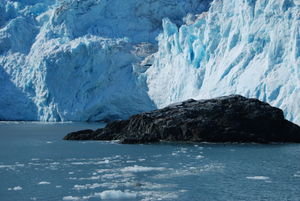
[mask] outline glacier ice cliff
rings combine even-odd
[[[155,38],[162,29],[161,22],[164,17],[168,17],[178,25],[182,24],[182,18],[188,13],[197,13],[208,9],[210,0],[144,0],[56,0],[6,0],[0,2],[0,116],[0,120],[84,121],[125,118],[132,114],[153,109],[155,105],[148,96],[145,78],[141,73],[146,70],[138,64],[147,56],[157,51],[157,46]]]
[[[105,120],[126,118],[132,114],[146,111],[190,98],[210,98],[223,95],[236,94],[258,98],[284,110],[286,118],[300,124],[300,0],[294,0],[143,0],[20,0],[0,0],[0,120],[84,121]]]
[[[300,0],[243,0],[239,1],[225,0],[214,0],[208,12],[195,15],[187,15],[185,25],[178,26],[167,18],[163,20],[163,32],[159,36],[159,50],[152,57],[151,66],[146,72],[150,98],[159,107],[163,107],[171,103],[185,100],[189,98],[210,98],[223,95],[236,94],[258,98],[284,110],[286,118],[300,124]]]

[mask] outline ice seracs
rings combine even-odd
[[[88,0],[82,1],[72,0],[42,1],[31,0],[27,1],[0,1],[0,120],[84,121],[105,120],[125,118],[132,114],[153,109],[155,106],[148,96],[144,78],[136,75],[144,71],[138,64],[147,56],[157,51],[155,38],[161,30],[161,20],[165,17],[169,17],[178,24],[182,24],[182,19],[188,12],[197,13],[207,9],[210,1],[186,0],[148,0],[144,1],[134,0],[113,0]]]
[[[48,0],[42,1],[28,0],[26,1],[0,1],[0,120],[82,121],[124,119],[135,113],[146,111],[190,98],[196,99],[217,97],[222,95],[239,94],[249,97],[258,98],[284,110],[286,118],[300,124],[300,0],[248,0],[242,1],[220,0],[144,0],[83,0]]]
[[[187,17],[186,24],[178,27],[168,19],[163,19],[163,33],[159,35],[159,51],[155,53],[152,65],[147,71],[147,83],[150,97],[158,107],[163,107],[171,103],[185,100],[191,98],[211,98],[222,95],[239,94],[249,97],[258,98],[284,110],[287,118],[299,124],[300,119],[300,1],[286,0],[266,0],[246,1],[214,0],[208,12],[199,15]]]

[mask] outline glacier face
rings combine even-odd
[[[238,1],[222,0],[136,0],[10,0],[0,2],[0,120],[85,121],[125,118],[132,114],[153,109],[190,98],[208,98],[236,93],[249,97],[254,97],[270,103],[283,109],[288,119],[300,124],[300,0],[244,0]],[[155,39],[157,35],[158,45]]]
[[[179,27],[168,19],[163,19],[163,32],[159,36],[159,49],[152,60],[152,65],[146,72],[148,91],[150,97],[159,108],[174,102],[180,101],[190,98],[208,98],[231,94],[240,94],[245,96],[258,98],[284,110],[285,114],[288,119],[300,124],[300,0],[243,0],[239,1],[225,0],[214,0],[208,12],[204,12],[198,15],[191,15],[186,18],[186,24]]]
[[[155,38],[161,30],[161,21],[164,17],[168,17],[178,25],[182,24],[182,18],[188,13],[198,13],[208,9],[210,0],[144,0],[55,0],[10,0],[0,2],[0,120],[79,121],[125,118],[132,114],[153,109],[155,105],[148,96],[146,83],[143,73],[147,68],[139,64],[145,57],[157,51]]]

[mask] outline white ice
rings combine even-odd
[[[197,13],[207,8],[210,0],[147,0],[143,1],[137,0],[87,0],[83,1],[73,0],[44,0],[42,1],[0,1],[0,120],[82,121],[105,120],[125,118],[133,114],[156,108],[148,96],[144,76],[137,76],[145,70],[147,66],[138,65],[144,58],[158,50],[155,38],[162,29],[161,20],[165,17],[169,17],[178,24],[183,24],[182,18],[188,13]]]
[[[37,184],[39,185],[48,185],[52,183],[46,181],[42,181]]]
[[[146,71],[147,78],[148,94],[158,107],[163,107],[169,104],[191,98],[197,99],[208,98],[232,94],[240,94],[247,97],[258,98],[282,109],[288,119],[300,124],[300,19],[300,2],[296,0],[262,0],[250,1],[214,0],[208,12],[193,16],[185,25],[178,26],[167,18],[163,20],[163,33],[159,35],[159,51],[152,56],[151,67]]]
[[[249,176],[245,178],[248,178],[246,179],[255,180],[267,180],[271,178],[264,176]]]
[[[8,189],[9,191],[14,190],[15,191],[19,191],[23,189],[21,186],[15,186],[17,187],[9,188]]]
[[[167,169],[163,167],[147,167],[135,165],[133,166],[129,166],[121,169],[122,172],[134,172],[132,173],[141,172],[157,171],[163,171]]]
[[[117,190],[106,190],[108,191],[104,191],[100,193],[96,193],[95,195],[100,197],[102,199],[117,199],[115,200],[120,199],[133,199],[137,197],[137,193],[133,192]]]
[[[258,0],[254,1],[210,0],[126,0],[88,0],[84,1],[70,0],[46,0],[44,1],[0,1],[0,120],[84,121],[122,119],[136,113],[163,107],[169,104],[191,98],[200,99],[232,94],[239,94],[260,99],[282,109],[288,119],[300,124],[300,5],[299,0]],[[158,46],[155,37],[159,34],[158,39]]]

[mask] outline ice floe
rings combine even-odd
[[[52,183],[46,181],[42,181],[37,184],[39,185],[48,185]]]
[[[135,165],[133,166],[129,166],[121,169],[122,172],[142,172],[157,171],[162,171],[167,169],[163,167],[147,167]]]
[[[9,188],[8,189],[9,191],[14,190],[15,191],[19,191],[23,189],[21,186],[15,186],[17,187]]]
[[[63,200],[69,201],[73,201],[82,200],[80,197],[70,196],[67,196],[63,197]]]
[[[246,177],[247,179],[254,180],[266,180],[271,179],[269,177],[265,176],[250,176]]]
[[[100,197],[102,199],[132,199],[137,197],[137,193],[133,192],[117,190],[106,190],[108,191],[104,191],[100,193],[96,193],[95,195]]]

